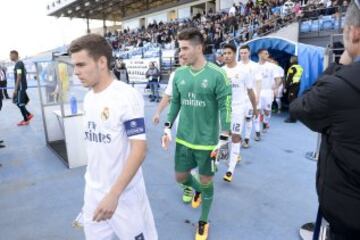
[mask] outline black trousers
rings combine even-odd
[[[349,230],[338,231],[338,230],[331,229],[331,225],[330,228],[330,240],[359,240],[360,238],[360,232],[353,231]]]
[[[299,84],[297,83],[298,84],[293,84],[288,87],[288,94],[287,99],[288,97],[288,102],[289,104],[296,99],[299,91]],[[290,113],[289,116],[289,120],[294,121],[296,120]]]
[[[10,98],[8,94],[7,89],[0,89],[0,94],[2,94],[3,98]],[[7,86],[7,82],[6,80],[4,81],[0,81],[0,88],[6,88]]]
[[[297,83],[298,84],[293,84],[288,87],[288,102],[289,104],[294,100],[296,99],[299,91],[299,84]]]

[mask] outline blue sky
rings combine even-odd
[[[73,39],[86,33],[86,21],[81,19],[76,19],[72,20],[65,18],[58,19],[53,17],[46,16],[47,12],[46,7],[50,0],[1,0],[0,29],[1,33],[0,50],[0,60],[9,60],[9,51],[13,49],[18,50],[21,58],[33,55],[43,51],[49,50],[53,48],[67,44]],[[90,21],[91,28],[102,26],[102,21]]]

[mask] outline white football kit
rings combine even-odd
[[[271,111],[272,103],[274,99],[274,94],[273,89],[275,85],[275,83],[276,69],[274,64],[267,62],[266,62],[262,64],[258,63],[257,73],[255,77],[257,81],[261,81],[261,89],[259,98],[259,102],[258,109],[259,109],[263,111]]]
[[[241,68],[242,68],[246,71],[247,71],[250,77],[250,80],[252,83],[254,91],[255,96],[256,95],[255,86],[255,76],[257,73],[257,68],[258,64],[257,63],[250,60],[248,61],[250,62],[246,63],[246,64],[241,61],[238,63],[240,67]],[[250,99],[247,95],[246,102],[246,108],[245,113],[246,113],[245,117],[248,118],[252,118],[253,116],[253,107],[251,103]]]
[[[284,70],[281,66],[277,65],[274,64],[276,69],[275,72],[275,78],[279,78],[283,79],[285,75],[285,71]],[[274,97],[281,98],[283,95],[283,84],[281,81],[281,85],[280,83],[278,90],[277,88],[276,96]]]
[[[157,240],[158,238],[152,212],[150,206],[145,187],[141,167],[137,172],[129,184],[120,196],[117,208],[111,219],[105,221],[97,222],[92,221],[94,213],[100,202],[109,191],[123,170],[130,152],[130,140],[146,140],[144,117],[144,105],[143,98],[137,90],[122,82],[114,80],[105,90],[95,94],[91,89],[86,95],[84,101],[84,135],[86,144],[88,159],[88,164],[85,175],[86,186],[85,188],[83,212],[84,218],[84,227],[85,235],[87,240],[110,240],[115,236],[120,239],[153,240]]]
[[[242,129],[246,113],[246,108],[248,96],[247,90],[253,89],[253,82],[250,75],[248,71],[241,67],[239,63],[235,67],[231,68],[224,66],[222,67],[226,73],[228,78],[231,82],[232,88],[232,105],[231,130],[233,133],[240,134]]]

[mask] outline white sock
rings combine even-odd
[[[228,172],[229,170],[232,174],[234,172],[238,159],[238,158],[240,154],[240,148],[241,144],[240,142],[238,143],[232,143],[231,148],[231,152],[229,165]]]
[[[260,132],[260,115],[256,117],[254,121],[254,125],[255,129],[256,132]]]
[[[245,121],[245,139],[250,139],[251,134],[253,125],[253,121],[252,118],[247,119],[249,118],[247,118]]]
[[[271,112],[270,111],[268,115],[266,115],[264,114],[263,122],[267,124],[269,124],[271,116]]]
[[[280,111],[282,107],[281,98],[277,97],[276,96],[276,100],[275,98],[278,107],[278,111]]]

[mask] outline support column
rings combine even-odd
[[[222,0],[216,0],[216,7],[215,12],[219,12],[220,10],[220,1]]]
[[[103,33],[104,37],[107,32],[107,29],[106,22],[105,18],[103,18]]]
[[[87,28],[87,34],[90,34],[91,30],[90,32],[90,25],[89,18],[86,18]]]

